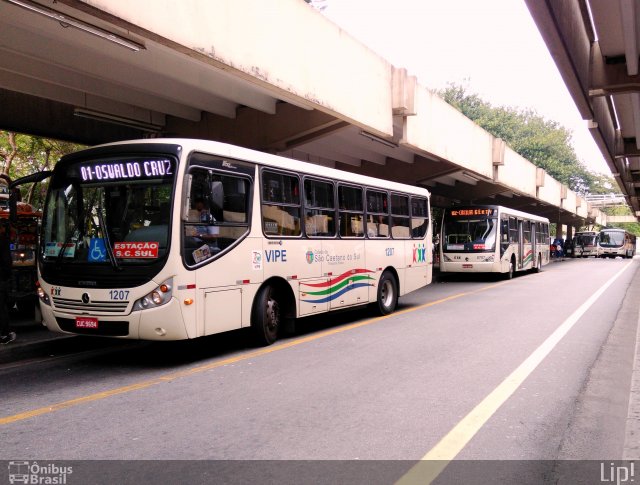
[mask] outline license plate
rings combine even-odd
[[[98,327],[98,319],[93,317],[76,317],[75,324],[76,328],[80,328],[97,329]]]

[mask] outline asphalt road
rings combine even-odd
[[[601,473],[599,460],[619,460],[624,456],[631,376],[639,314],[630,307],[637,298],[624,299],[634,282],[640,260],[567,260],[547,265],[540,274],[525,274],[510,281],[484,276],[450,278],[402,298],[397,313],[380,319],[361,309],[299,321],[296,334],[267,348],[249,347],[244,331],[171,344],[131,343],[0,367],[0,429],[2,456],[8,460],[217,460],[215,470],[202,471],[204,461],[187,468],[178,461],[162,468],[162,479],[235,483],[276,482],[305,483],[392,483],[420,473],[417,484],[434,479],[440,483],[542,483],[572,483],[576,467],[562,460],[595,460],[584,473]],[[140,482],[154,476],[154,461],[144,466],[91,464],[84,472],[76,461],[76,479],[91,477],[96,483],[125,477]],[[422,458],[437,460],[438,466],[426,473],[413,467]]]

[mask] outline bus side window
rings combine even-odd
[[[524,243],[527,244],[531,243],[531,225],[530,221],[524,221],[523,224],[523,235]]]
[[[313,237],[317,236],[324,237],[330,237],[335,236],[335,205],[334,188],[333,184],[323,181],[311,179],[304,179],[305,223],[305,232],[307,236]]]
[[[361,188],[343,185],[339,185],[338,189],[339,215],[339,233],[341,237],[355,237],[360,238],[364,236],[364,220],[363,193]]]
[[[191,171],[194,179],[190,186],[189,203],[183,222],[183,246],[186,263],[190,266],[211,259],[248,234],[249,228],[249,215],[251,183],[248,178],[218,173],[212,170],[197,168]]]
[[[516,243],[519,241],[518,226],[516,218],[510,216],[509,221],[509,242],[512,243]]]
[[[411,227],[412,237],[420,239],[424,237],[428,228],[428,204],[426,199],[411,197]]]
[[[366,190],[367,209],[366,224],[366,230],[368,238],[385,238],[389,236],[389,212],[388,195],[386,192],[371,190]]]
[[[393,238],[403,239],[411,237],[410,228],[410,220],[409,197],[404,195],[396,194],[391,194],[391,234]]]
[[[502,219],[501,222],[501,243],[509,243],[509,226],[508,219]]]
[[[264,170],[262,174],[262,204],[263,230],[266,236],[301,236],[300,220],[301,216],[300,183],[297,176]]]

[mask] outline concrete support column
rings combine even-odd
[[[563,238],[563,227],[560,215],[558,215],[555,221],[553,221],[556,225],[556,232],[554,236],[554,240],[556,238]]]

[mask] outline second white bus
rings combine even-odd
[[[636,249],[636,236],[623,229],[617,228],[603,228],[600,232],[597,239],[597,256],[603,258],[608,257],[613,258],[620,256],[624,258],[631,258],[635,255]]]
[[[495,205],[497,206],[475,206],[447,208],[444,212],[440,240],[440,271],[444,273],[451,272],[461,273],[468,272],[493,272],[505,274],[508,278],[512,278],[515,272],[530,270],[538,272],[550,261],[549,234],[549,222],[546,218]]]
[[[40,300],[44,322],[51,331],[136,339],[165,340],[188,339],[250,326],[261,345],[274,342],[284,323],[303,316],[371,303],[384,315],[395,310],[398,297],[429,284],[432,279],[430,197],[428,190],[358,175],[215,142],[187,139],[153,139],[102,145],[64,157],[53,170],[44,210],[39,264]]]

